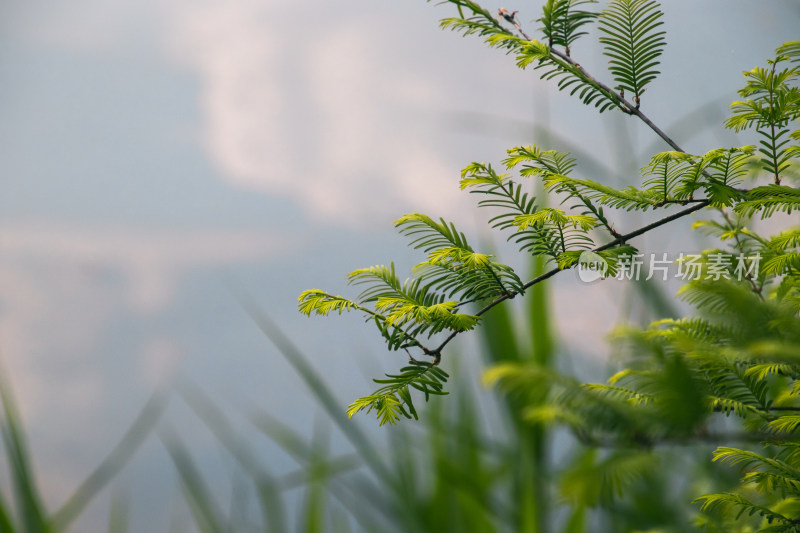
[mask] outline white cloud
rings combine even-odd
[[[294,19],[283,2],[214,0],[173,4],[169,45],[175,58],[198,73],[203,141],[223,177],[238,186],[286,195],[320,218],[350,223],[403,203],[409,205],[421,198],[417,185],[424,181],[428,198],[435,189],[437,209],[458,205],[457,168],[450,168],[434,147],[417,142],[417,125],[412,118],[448,99],[444,90],[412,65],[415,58],[406,58],[409,64],[397,65],[385,59],[397,42],[381,34],[380,23],[357,16],[339,18],[336,24],[327,24],[325,16]]]
[[[265,260],[287,250],[290,246],[282,238],[246,231],[158,230],[42,223],[20,225],[7,224],[0,231],[0,351],[26,415],[32,417],[47,410],[49,403],[68,404],[78,412],[90,413],[103,405],[107,377],[97,365],[98,344],[115,319],[126,315],[157,316],[170,304],[183,277],[194,270],[221,267],[251,260]],[[166,377],[176,363],[179,350],[165,338],[146,347],[139,377],[150,383]],[[169,354],[157,365],[153,360],[156,354]]]
[[[198,132],[189,137],[198,139],[221,178],[236,187],[289,197],[308,214],[328,223],[350,225],[370,218],[401,215],[404,210],[434,206],[436,213],[450,218],[464,211],[470,200],[457,189],[458,171],[467,161],[453,155],[452,142],[444,138],[438,113],[456,108],[461,97],[485,99],[485,84],[465,84],[466,72],[475,65],[475,57],[456,68],[421,59],[432,44],[424,40],[440,34],[433,19],[427,33],[409,33],[410,25],[419,23],[412,12],[383,5],[331,4],[319,1],[303,6],[284,0],[140,0],[84,1],[51,10],[38,3],[16,9],[16,37],[43,47],[83,55],[140,56],[159,50],[176,68],[195,74],[197,93],[187,92],[186,98],[196,98]],[[478,68],[487,78],[497,63],[513,68],[510,62],[494,61]],[[525,92],[511,80],[505,88]],[[454,36],[446,35],[448,43],[464,44]]]
[[[285,151],[281,146],[282,138],[281,131],[286,125],[285,99],[288,95],[282,94],[276,74],[280,64],[280,36],[271,31],[268,15],[269,4],[250,1],[228,2],[173,3],[174,10],[169,16],[171,27],[167,41],[176,57],[196,71],[201,85],[200,104],[203,122],[204,141],[223,174],[239,184],[253,186],[269,179],[274,186],[285,187],[290,178]]]

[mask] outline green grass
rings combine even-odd
[[[167,402],[164,395],[156,394],[149,400],[119,443],[100,464],[78,487],[60,508],[52,511],[46,508],[42,500],[40,487],[34,475],[34,465],[26,439],[23,426],[8,381],[0,375],[0,399],[3,416],[1,426],[5,456],[11,479],[10,491],[12,498],[0,493],[0,533],[57,533],[68,530],[89,504],[110,482],[130,459],[160,419]],[[116,532],[125,532],[126,512],[121,503],[116,502],[112,507],[109,529]]]
[[[306,356],[252,303],[245,303],[253,319],[295,369],[326,415],[309,437],[265,411],[253,413],[248,422],[264,439],[277,445],[297,463],[297,469],[279,477],[270,471],[271,460],[259,453],[260,439],[245,440],[226,415],[203,390],[183,382],[174,391],[213,434],[221,450],[233,460],[235,479],[230,495],[223,495],[218,479],[207,476],[192,454],[191,443],[159,423],[167,405],[166,394],[153,395],[118,444],[60,508],[51,510],[44,507],[23,429],[8,383],[0,383],[3,417],[2,430],[4,449],[11,476],[10,495],[0,492],[0,532],[67,532],[88,506],[111,483],[145,440],[156,432],[174,468],[191,516],[186,528],[204,533],[245,532],[304,533],[457,531],[467,533],[524,532],[537,533],[624,532],[642,530],[687,531],[691,510],[685,486],[676,491],[674,474],[654,472],[631,481],[624,478],[627,458],[602,449],[586,449],[563,431],[555,435],[550,427],[528,423],[523,416],[531,397],[499,396],[487,402],[488,391],[474,388],[465,368],[452,368],[451,396],[433,399],[421,413],[421,420],[381,429],[377,436],[361,429],[361,420],[347,418],[343,406]],[[486,365],[514,362],[535,367],[552,366],[559,353],[554,345],[546,285],[541,285],[537,294],[529,295],[522,328],[513,327],[511,312],[500,306],[487,316],[482,338]],[[109,510],[108,532],[128,532],[130,509],[125,498],[116,493]],[[699,450],[666,451],[666,461],[680,462],[682,469],[692,469]],[[345,438],[347,452],[331,452],[331,430]],[[620,494],[604,493],[598,480],[607,480]],[[694,478],[711,484],[715,473],[710,471]]]

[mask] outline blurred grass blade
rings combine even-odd
[[[224,521],[218,505],[214,500],[206,483],[188,452],[175,434],[161,432],[160,436],[175,466],[181,480],[184,494],[198,528],[203,533],[222,533],[226,530],[222,525]]]
[[[296,460],[302,467],[301,471],[287,474],[283,479],[282,485],[286,488],[292,488],[307,482],[310,469],[320,461],[319,452],[311,445],[306,444],[302,438],[287,425],[265,413],[261,413],[253,422],[256,427]],[[324,469],[332,476],[358,469],[364,464],[356,454],[347,454],[335,457],[330,457],[326,454]]]
[[[289,489],[307,485],[309,472],[315,459],[313,446],[307,445],[302,438],[285,425],[265,413],[261,413],[252,421],[257,428],[296,459],[302,465],[301,470],[287,474],[279,481],[266,470],[241,440],[235,437],[235,432],[228,419],[212,400],[200,389],[188,382],[181,382],[177,388],[179,395],[206,425],[220,442],[239,463],[243,471],[248,474],[256,486],[262,517],[269,531],[277,533],[287,531],[283,491]],[[328,458],[325,468],[331,478],[355,470],[364,465],[360,457],[354,454],[347,454],[340,457]],[[360,508],[346,505],[361,523],[367,523],[367,517],[359,516]],[[332,491],[337,499],[344,501],[342,491]]]
[[[494,308],[483,317],[483,326],[478,331],[488,349],[484,351],[485,359],[488,364],[493,364],[505,362],[516,362],[523,359],[518,346],[511,316],[511,306],[500,305]]]
[[[312,438],[311,447],[310,462],[307,468],[309,479],[309,484],[306,495],[306,501],[301,513],[302,531],[306,533],[323,533],[325,528],[326,488],[330,474],[328,469],[330,441],[329,433],[320,424],[316,424]]]
[[[339,407],[343,403],[337,400],[322,378],[317,373],[302,353],[283,333],[255,302],[244,294],[238,294],[239,300],[246,311],[263,332],[298,373],[327,414],[361,455],[374,474],[385,483],[391,483],[391,476],[384,462],[381,458],[377,450],[355,423],[348,418],[343,407]]]
[[[243,474],[241,470],[235,470],[232,481],[230,502],[228,515],[229,519],[228,524],[228,531],[233,532],[245,532],[248,524],[248,515],[249,493],[250,485],[248,477]]]
[[[281,533],[288,530],[287,527],[285,513],[285,505],[283,500],[282,493],[277,483],[271,476],[261,476],[256,482],[259,503],[263,521],[266,525],[268,533]]]
[[[395,491],[388,496],[392,515],[397,517],[393,519],[393,523],[400,531],[420,531],[424,521],[430,526],[434,526],[421,514],[420,499],[430,499],[430,506],[434,505],[433,498],[420,494],[418,488],[420,486],[419,479],[422,475],[417,463],[419,458],[415,453],[414,441],[410,435],[410,427],[403,425],[391,429],[393,436],[388,440],[389,456],[392,457],[391,466],[394,472],[395,483],[391,488]],[[442,402],[433,402],[429,407],[437,405]],[[433,450],[429,446],[427,450]]]
[[[550,280],[535,285],[529,289],[528,308],[528,324],[532,335],[533,361],[539,365],[545,367],[551,367],[554,350],[553,328],[551,322],[553,312],[549,297],[550,291]],[[533,259],[533,277],[539,276],[544,273],[547,266],[541,256]]]
[[[531,527],[525,527],[529,531],[543,532],[548,529],[550,509],[554,504],[549,496],[548,485],[551,475],[549,471],[549,449],[550,431],[542,425],[533,425],[527,433],[526,438],[530,440],[530,453],[532,472],[523,482],[531,484],[529,497],[519,503],[526,513],[525,522],[531,522]],[[551,318],[553,311],[550,302],[550,282],[546,281],[531,287],[528,303],[529,307],[529,327],[532,334],[531,338],[533,362],[541,367],[550,368],[555,367],[554,357],[555,347]],[[533,259],[533,276],[540,276],[546,269],[545,261],[540,257]]]
[[[586,531],[585,526],[585,517],[586,511],[584,505],[576,505],[573,509],[568,521],[562,533],[583,533]]]
[[[20,419],[8,383],[0,375],[0,398],[4,415],[2,427],[2,434],[5,446],[5,450],[10,469],[14,493],[18,510],[18,517],[22,522],[22,530],[28,533],[42,533],[51,531],[36,483],[32,471],[32,466]],[[9,527],[8,531],[14,531],[13,526],[9,523],[8,516],[4,516],[3,527]]]
[[[313,454],[312,447],[304,441],[302,437],[289,426],[265,412],[262,412],[252,419],[255,427],[277,444],[300,464],[305,465],[311,462]]]
[[[484,462],[487,450],[483,445],[475,421],[481,419],[468,389],[462,382],[458,387],[455,406],[446,412],[441,408],[429,409],[429,449],[432,455],[433,477],[435,481],[435,488],[431,502],[433,509],[450,509],[449,513],[433,513],[431,519],[435,530],[453,530],[480,533],[495,533],[494,525],[497,509],[492,505],[495,493],[494,478],[487,471]]]
[[[127,495],[117,494],[112,499],[109,515],[109,524],[108,533],[127,533],[129,529],[129,499]]]
[[[339,474],[356,470],[363,465],[362,457],[352,454],[330,458],[326,456],[323,464],[313,445],[309,446],[292,428],[267,413],[260,413],[253,421],[254,425],[301,465],[301,470],[289,473],[282,478],[281,487],[286,489],[309,484],[309,475],[315,469],[324,469],[327,478],[335,480]],[[397,487],[397,481],[392,477],[390,483],[381,487],[376,485],[373,478],[364,478],[357,482],[348,483],[340,482],[330,492],[350,513],[357,522],[367,531],[380,530],[375,523],[375,518],[370,515],[377,511],[390,519],[396,518],[387,507],[383,499],[387,488]],[[365,500],[370,502],[369,506],[362,505]]]
[[[332,478],[356,470],[363,465],[354,454],[348,454],[342,456],[330,458],[327,465],[328,472]],[[302,467],[301,469],[294,471],[282,476],[280,483],[281,487],[286,490],[303,486],[307,483],[308,478],[307,467]]]
[[[234,429],[225,415],[216,405],[202,390],[187,382],[180,382],[177,388],[179,394],[186,403],[206,425],[220,442],[237,461],[244,472],[248,474],[255,485],[262,518],[268,532],[277,533],[288,531],[285,513],[285,506],[281,488],[278,482],[260,463],[255,456],[235,435]]]
[[[167,396],[163,393],[155,393],[150,398],[116,447],[110,452],[106,458],[89,476],[53,516],[53,522],[54,530],[60,531],[66,530],[96,496],[119,472],[129,461],[160,420],[168,402]]]
[[[9,514],[10,508],[5,500],[5,498],[0,495],[0,533],[14,533],[14,529],[10,519]]]
[[[527,404],[517,398],[506,396],[503,400],[504,412],[511,421],[519,442],[518,447],[510,453],[506,460],[515,465],[512,496],[516,501],[513,506],[516,510],[516,532],[541,533],[547,529],[549,510],[554,504],[549,497],[548,486],[550,474],[547,467],[548,457],[548,430],[540,426],[533,426],[520,416]],[[529,288],[526,300],[526,325],[531,337],[517,337],[512,316],[512,310],[502,306],[494,309],[484,317],[484,327],[480,330],[488,352],[488,360],[493,363],[511,362],[533,364],[546,367],[553,367],[554,342],[550,316],[552,312],[549,297],[549,282],[544,282]],[[533,260],[533,277],[544,272],[545,266],[541,260]]]
[[[349,520],[347,515],[343,511],[339,509],[334,509],[333,512],[332,527],[333,533],[352,533],[352,528]]]

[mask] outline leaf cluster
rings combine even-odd
[[[753,146],[713,147],[701,155],[686,153],[641,112],[642,95],[656,79],[666,41],[660,5],[652,0],[611,0],[601,12],[591,11],[591,0],[548,0],[539,19],[542,41],[529,37],[514,14],[502,8],[496,16],[472,0],[449,0],[459,15],[442,21],[442,27],[468,35],[480,35],[489,45],[514,55],[519,68],[533,67],[543,78],[601,112],[613,108],[640,119],[673,148],[654,155],[641,171],[641,185],[618,188],[576,173],[577,161],[568,153],[530,145],[509,149],[502,173],[486,162],[473,162],[461,172],[461,188],[479,196],[478,206],[492,211],[488,223],[523,252],[555,268],[525,283],[509,267],[474,249],[452,223],[414,212],[397,220],[396,225],[426,257],[402,283],[391,265],[355,270],[347,279],[364,290],[352,300],[315,290],[300,295],[299,308],[305,314],[358,311],[377,326],[391,350],[414,349],[433,358],[431,363],[416,361],[379,381],[380,390],[351,404],[348,413],[375,410],[381,424],[418,416],[411,395],[412,388],[427,396],[443,394],[447,375],[438,368],[444,346],[459,333],[479,326],[482,314],[564,269],[589,261],[605,262],[613,272],[631,250],[628,240],[703,208],[715,208],[719,218],[699,222],[696,227],[719,238],[725,246],[705,251],[699,258],[699,277],[683,286],[679,296],[695,309],[693,317],[657,321],[647,328],[619,328],[614,337],[623,368],[605,384],[583,384],[540,363],[504,363],[487,371],[486,382],[498,384],[521,409],[524,420],[537,428],[550,424],[566,426],[591,450],[610,448],[610,453],[586,454],[584,467],[601,483],[590,486],[582,474],[564,477],[564,494],[582,494],[582,501],[594,504],[632,487],[654,469],[654,449],[662,445],[705,443],[764,443],[764,452],[724,445],[715,452],[716,462],[743,467],[745,474],[736,490],[702,497],[700,523],[726,531],[741,517],[747,528],[763,531],[800,531],[800,464],[796,444],[800,429],[800,232],[790,228],[767,238],[750,229],[751,219],[800,210],[800,189],[788,184],[800,154],[800,86],[800,40],[783,44],[766,66],[748,71],[726,126],[734,131],[755,130],[758,142]],[[613,83],[600,82],[575,60],[575,45],[596,24]],[[610,211],[649,211],[677,205],[685,208],[627,234],[616,231]],[[548,198],[538,201],[525,179],[541,182]],[[425,347],[424,341],[441,332],[448,335],[436,348]],[[737,516],[714,517],[715,508],[738,508]],[[773,183],[743,187],[766,174]],[[461,310],[474,302],[484,305],[469,315]]]
[[[800,62],[800,41],[793,41],[784,44],[776,50],[776,57],[768,61],[768,67],[756,67],[745,73],[746,85],[738,93],[745,99],[736,101],[731,104],[732,117],[725,123],[727,127],[737,132],[747,129],[755,129],[759,137],[758,151],[762,168],[772,177],[776,185],[781,185],[781,176],[794,165],[793,160],[800,156],[800,148],[791,142],[799,140],[800,130],[792,130],[792,124],[800,115],[800,88],[797,83],[800,76],[800,67],[790,65]]]
[[[570,47],[577,40],[587,34],[584,27],[594,22],[597,17],[598,13],[584,9],[586,5],[597,4],[596,0],[548,0],[542,7],[542,17],[537,20],[543,24],[541,30],[547,40],[549,47],[558,46],[564,47],[566,54],[570,56]]]
[[[423,393],[426,401],[433,395],[444,395],[449,394],[442,389],[449,376],[445,371],[431,363],[420,362],[412,360],[409,365],[401,369],[400,374],[387,374],[385,379],[375,379],[374,382],[384,385],[372,394],[358,399],[348,407],[347,414],[351,417],[364,409],[367,413],[375,409],[380,425],[388,424],[395,425],[400,417],[419,419],[409,389],[415,389]]]
[[[724,236],[735,250],[707,251],[703,256],[702,277],[683,286],[681,297],[695,308],[695,317],[659,320],[646,329],[620,328],[613,334],[618,358],[624,358],[624,368],[603,384],[585,384],[549,369],[527,363],[501,364],[486,372],[487,383],[496,384],[510,396],[522,399],[529,423],[565,426],[588,447],[612,450],[605,456],[614,461],[623,456],[632,459],[617,485],[624,488],[657,467],[652,450],[667,445],[728,441],[766,442],[763,453],[732,446],[720,446],[713,456],[716,462],[740,467],[745,473],[737,490],[700,497],[703,523],[731,531],[742,520],[761,531],[795,531],[800,519],[800,507],[793,504],[800,499],[800,449],[796,443],[800,433],[800,312],[797,302],[798,269],[776,267],[750,268],[736,276],[732,265],[721,280],[707,277],[712,257],[752,248],[760,255],[777,257],[797,251],[800,230],[789,230],[769,238],[753,236],[735,220],[714,225],[715,232]],[[586,478],[575,473],[570,490],[585,493],[580,482]],[[723,425],[722,419],[736,422]]]
[[[620,91],[628,91],[633,95],[636,106],[640,105],[641,97],[647,85],[654,80],[660,72],[654,69],[660,64],[659,59],[666,45],[665,32],[659,28],[663,25],[662,14],[658,3],[651,0],[617,0],[612,2],[600,17],[600,31],[605,35],[599,39],[604,46],[604,53],[609,59],[610,70]]]
[[[348,275],[349,283],[362,289],[358,296],[352,299],[315,289],[305,291],[298,297],[298,307],[301,313],[323,315],[353,311],[360,312],[367,321],[375,325],[390,350],[415,348],[434,358],[432,363],[417,363],[409,353],[410,363],[397,375],[389,375],[386,379],[399,381],[380,381],[384,386],[373,394],[359,399],[350,408],[349,413],[374,409],[381,424],[394,422],[398,416],[416,417],[416,411],[411,400],[410,389],[416,389],[424,393],[426,399],[432,394],[442,394],[447,375],[437,368],[440,352],[425,347],[424,341],[442,332],[454,333],[472,330],[479,322],[479,315],[460,312],[461,308],[471,302],[515,295],[523,291],[523,284],[512,268],[496,261],[488,254],[476,252],[454,225],[443,220],[436,221],[426,215],[416,213],[402,216],[394,223],[401,233],[411,239],[411,245],[427,254],[427,259],[413,268],[411,277],[401,281],[393,265],[379,265],[355,270]]]
[[[462,170],[460,188],[480,197],[477,206],[493,211],[488,225],[505,233],[521,252],[543,258],[559,270],[569,268],[582,261],[603,261],[613,275],[630,249],[627,240],[638,231],[625,236],[616,231],[606,209],[644,211],[689,204],[731,209],[739,221],[759,214],[764,218],[778,211],[789,213],[800,208],[799,190],[787,185],[769,184],[743,190],[742,183],[757,172],[760,164],[755,147],[715,148],[699,156],[675,150],[655,154],[642,169],[642,186],[618,189],[591,179],[572,176],[578,162],[568,153],[531,145],[512,148],[503,162],[506,172],[497,172],[490,163],[473,162]],[[443,346],[456,334],[478,327],[481,315],[500,301],[522,294],[532,281],[525,284],[511,267],[494,259],[492,255],[476,251],[453,223],[414,212],[394,221],[400,233],[410,238],[410,245],[426,254],[426,259],[413,268],[410,277],[401,281],[392,264],[359,269],[348,274],[349,283],[363,288],[355,300],[315,289],[300,294],[299,311],[308,315],[357,311],[376,326],[390,350],[417,349],[438,364]],[[799,259],[795,239],[766,241],[743,227],[722,228],[721,238],[734,238],[740,250],[763,257],[766,274],[783,276],[780,288],[786,302],[797,306],[797,282],[795,276]],[[524,179],[536,179],[563,207],[544,207],[530,191]],[[464,4],[473,14],[468,25],[478,19],[500,31],[487,21],[488,13]],[[625,9],[649,12],[655,8],[648,2],[631,2]],[[426,341],[443,332],[449,335],[438,347],[426,347]],[[484,307],[470,314],[462,310],[471,303],[482,303]],[[704,256],[703,264],[720,274],[711,257]],[[760,290],[765,282],[764,277],[747,281]],[[598,234],[612,238],[605,244],[598,244]],[[740,262],[738,269],[752,269],[752,265]],[[658,18],[647,14],[650,26]],[[686,290],[687,297],[694,294],[690,285]],[[709,231],[713,225],[710,221],[704,228]],[[729,274],[738,273],[731,265]]]

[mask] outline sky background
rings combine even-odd
[[[110,450],[154,390],[179,378],[193,381],[233,413],[261,407],[308,434],[318,410],[298,378],[244,312],[235,295],[239,290],[257,302],[317,365],[345,404],[369,390],[368,378],[403,365],[357,317],[309,319],[296,313],[296,295],[312,286],[347,294],[344,276],[353,269],[394,260],[402,271],[421,260],[394,231],[391,222],[404,213],[419,211],[453,220],[477,242],[488,235],[471,197],[458,190],[459,170],[474,159],[499,163],[508,147],[533,143],[586,154],[578,170],[616,185],[633,184],[649,153],[667,148],[628,117],[598,114],[514,66],[513,59],[473,38],[439,30],[437,21],[453,11],[422,0],[362,0],[291,2],[284,0],[34,0],[0,6],[0,162],[0,364],[20,404],[48,504],[57,506]],[[643,97],[643,109],[691,153],[754,142],[719,128],[742,80],[741,71],[763,63],[780,43],[797,37],[800,8],[793,1],[685,0],[665,2],[668,43],[658,79]],[[556,319],[564,353],[604,360],[603,336],[624,314],[617,308],[619,285],[582,285],[568,272],[554,282]],[[122,477],[131,488],[136,523],[167,529],[176,487],[168,459],[156,438],[150,440]],[[165,420],[217,469],[212,442],[180,404],[170,406]],[[687,232],[670,229],[649,236],[665,250],[697,251],[702,245]],[[609,80],[592,35],[573,49],[582,65]],[[539,2],[484,2],[486,7],[516,9],[527,30],[535,29]],[[103,521],[108,505],[100,499],[80,524],[90,531]],[[259,444],[277,472],[290,466],[267,442]],[[475,361],[478,347],[467,338],[457,350]],[[525,267],[525,260],[503,257],[508,263]]]

